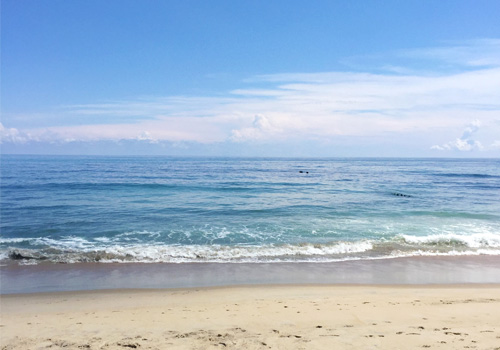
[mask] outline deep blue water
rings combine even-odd
[[[25,265],[44,261],[61,262],[111,261],[154,262],[207,262],[329,261],[423,255],[500,255],[500,159],[282,159],[131,157],[98,157],[24,156],[2,155],[1,160],[1,221],[0,256],[3,262],[14,260]]]

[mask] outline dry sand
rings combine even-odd
[[[245,286],[218,288],[163,290],[127,290],[11,295],[1,296],[1,349],[259,349],[500,349],[500,285],[390,286],[301,286]]]

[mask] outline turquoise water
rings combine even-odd
[[[469,160],[457,159],[276,159],[214,158],[21,156],[3,155],[1,159],[1,222],[0,257],[2,263],[37,264],[44,262],[284,262],[318,262],[365,259],[384,259],[403,256],[438,255],[500,255],[500,159]]]

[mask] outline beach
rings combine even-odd
[[[97,1],[1,0],[0,129],[0,350],[22,350],[329,349],[477,349],[500,350],[500,45],[500,0],[468,1],[215,1]]]
[[[323,349],[330,348],[353,349],[408,349],[423,348],[446,349],[499,349],[500,342],[500,284],[475,284],[466,285],[270,285],[149,290],[110,290],[2,295],[1,300],[2,350],[25,349],[211,349]]]
[[[424,348],[447,349],[500,349],[500,256],[467,257],[429,257],[350,261],[329,263],[219,264],[52,264],[23,265],[11,264],[0,268],[1,350],[28,349],[324,349],[405,349]]]
[[[500,174],[497,160],[369,159],[273,159],[223,158],[2,156],[0,247],[1,350],[50,349],[288,349],[500,349],[500,195]]]

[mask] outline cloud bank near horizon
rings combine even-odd
[[[362,144],[366,139],[391,142],[395,145],[411,142],[422,150],[444,154],[451,152],[497,152],[500,148],[500,39],[482,39],[444,47],[401,51],[392,56],[411,58],[428,64],[427,68],[414,69],[410,66],[383,65],[378,70],[306,73],[271,74],[252,77],[243,82],[241,88],[230,91],[220,96],[180,96],[152,97],[102,103],[61,106],[52,111],[34,115],[26,114],[8,115],[0,126],[0,139],[3,144],[16,145],[35,143],[61,144],[79,142],[112,142],[131,141],[152,144],[192,144],[207,145],[220,144],[237,145],[298,143],[302,142],[326,144],[348,139]],[[37,120],[37,127],[29,127],[30,120]],[[446,70],[432,70],[439,66],[447,66]]]

